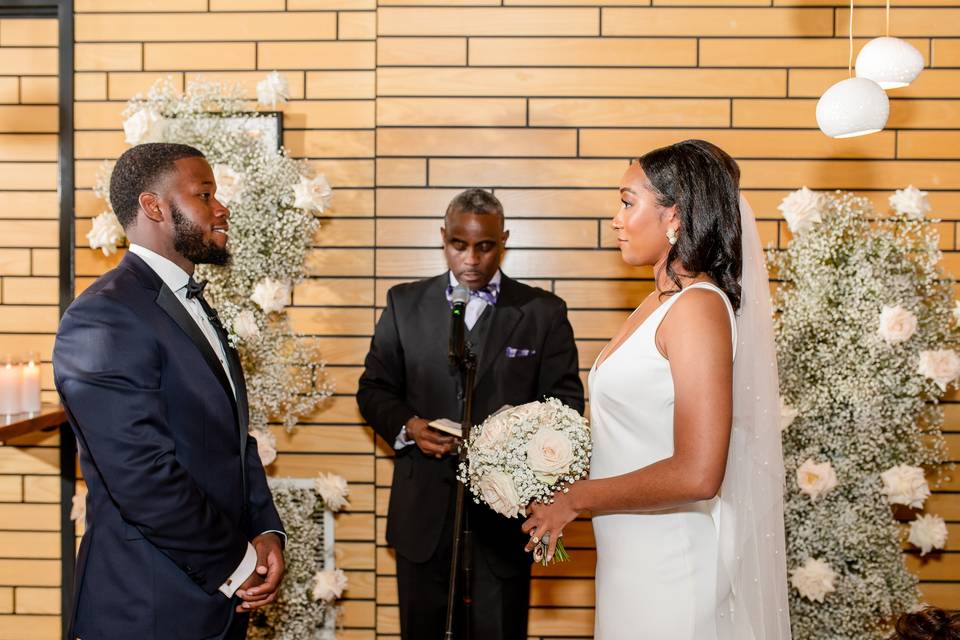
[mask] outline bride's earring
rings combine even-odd
[[[667,238],[670,245],[675,245],[678,240],[677,232],[675,228],[669,227],[666,233]]]

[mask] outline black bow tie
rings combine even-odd
[[[197,297],[201,298],[204,290],[207,284],[206,280],[198,282],[191,276],[188,279],[186,295],[187,299],[191,299]]]

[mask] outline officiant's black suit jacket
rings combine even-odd
[[[356,395],[362,415],[391,448],[405,422],[415,415],[429,420],[438,418],[461,419],[461,407],[457,397],[458,379],[451,371],[447,359],[450,307],[445,295],[450,276],[446,273],[435,278],[394,286],[388,293],[387,306],[377,325]],[[517,405],[554,396],[580,412],[584,410],[583,387],[578,375],[578,356],[564,301],[549,292],[523,284],[503,275],[494,311],[478,366],[472,419],[476,425],[505,404]],[[440,460],[425,455],[414,444],[397,451],[388,515],[387,541],[411,562],[426,562],[436,550],[448,510],[454,509],[456,456],[447,456]],[[493,571],[504,578],[525,570],[529,560],[523,549],[526,539],[520,531],[521,520],[501,517],[485,506],[471,507],[471,522],[475,543],[484,546]]]
[[[56,384],[78,442],[82,472],[87,485],[87,526],[78,555],[71,640],[146,640],[226,638],[236,604],[217,590],[242,561],[249,540],[267,530],[282,530],[253,438],[247,438],[247,403],[242,372],[232,374],[238,392],[235,399],[222,366],[198,326],[159,276],[138,256],[128,253],[118,267],[98,279],[67,309],[58,332],[53,359]]]

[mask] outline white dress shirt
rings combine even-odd
[[[229,371],[223,346],[197,298],[187,298],[186,293],[190,275],[172,261],[140,245],[131,243],[128,250],[142,259],[161,279],[167,287],[171,289],[200,328],[220,361],[235,396],[236,388]],[[227,597],[231,598],[239,587],[256,570],[257,560],[256,550],[249,541],[246,552],[239,566],[218,589]]]

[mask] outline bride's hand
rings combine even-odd
[[[562,535],[563,528],[578,516],[578,512],[574,507],[568,494],[561,491],[554,494],[552,504],[533,503],[528,510],[530,516],[522,526],[522,532],[530,534],[530,539],[524,549],[528,552],[532,551],[542,540],[548,540],[548,547],[546,556],[547,562],[552,561],[557,542]]]

